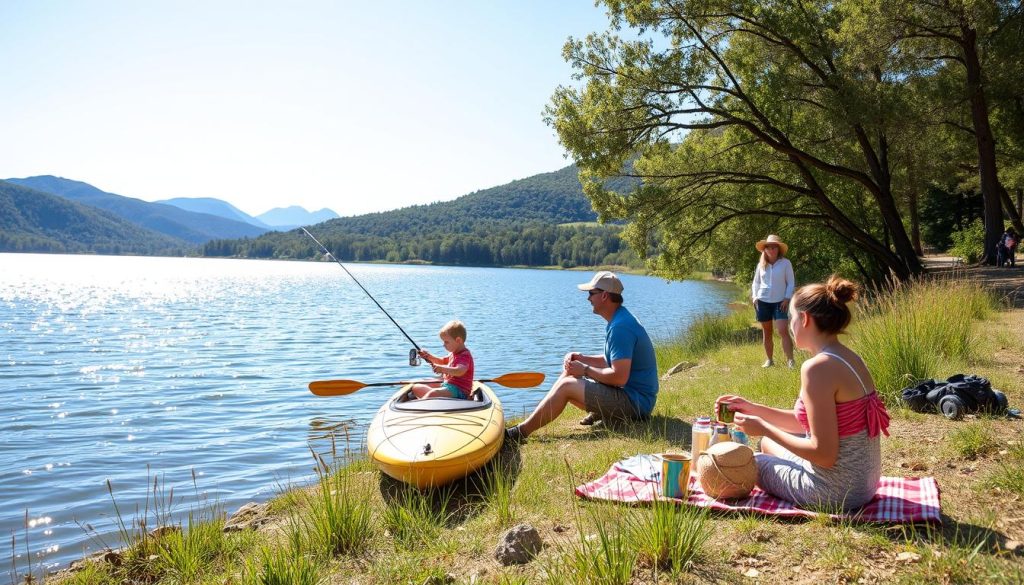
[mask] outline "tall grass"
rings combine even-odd
[[[649,510],[639,510],[627,517],[627,522],[632,541],[636,544],[640,556],[662,570],[667,570],[677,574],[688,569],[693,563],[699,553],[704,542],[710,537],[712,530],[709,516],[706,509],[680,505],[671,501],[655,500]]]
[[[583,585],[627,585],[632,582],[633,574],[639,555],[636,548],[631,541],[627,524],[618,518],[602,515],[598,512],[590,512],[595,532],[588,534],[580,522],[580,540],[568,545],[561,556],[555,559],[547,572],[547,581],[552,584]]]
[[[656,348],[658,363],[668,367],[682,360],[702,357],[728,344],[748,342],[758,338],[761,334],[751,327],[750,315],[740,311],[731,311],[727,313],[709,313],[703,314],[693,321],[680,335],[675,343],[658,344]]]
[[[200,519],[190,512],[186,530],[170,532],[159,539],[159,557],[162,570],[172,581],[181,583],[194,582],[219,557],[225,553],[228,547],[226,534],[222,531],[223,523],[206,519]]]
[[[248,561],[242,572],[241,585],[318,585],[327,581],[322,575],[320,565],[313,559],[290,547],[279,548],[263,547],[255,558]]]
[[[870,302],[861,304],[851,330],[851,344],[860,354],[869,368],[878,390],[889,405],[898,403],[900,390],[922,379],[947,376],[955,372],[947,372],[942,368],[950,363],[966,364],[975,358],[975,337],[972,324],[991,315],[995,307],[994,299],[978,284],[960,280],[931,280],[897,284],[887,291],[872,291]]]
[[[316,557],[324,558],[346,554],[362,549],[373,537],[373,514],[368,489],[354,480],[348,470],[339,470],[332,474],[321,477],[318,490],[309,499],[308,513],[304,518],[309,548]]]
[[[451,502],[451,492],[446,490],[438,491],[439,501],[435,502],[434,494],[430,492],[421,492],[410,486],[404,489],[394,501],[389,503],[383,514],[384,525],[398,544],[410,549],[436,541],[451,517],[448,506]]]
[[[483,493],[489,505],[494,511],[497,525],[501,528],[505,528],[514,524],[517,515],[513,493],[515,482],[512,472],[504,465],[499,462],[489,472],[484,475],[483,482]]]

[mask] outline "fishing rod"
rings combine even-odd
[[[389,313],[384,308],[356,278],[339,259],[335,256],[305,228],[301,227],[302,231],[314,241],[320,248],[325,255],[333,259],[353,280],[376,305],[391,321],[412,344],[415,349],[410,351],[410,365],[419,365],[419,352],[422,351],[420,347],[405,331]]]

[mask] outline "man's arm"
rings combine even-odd
[[[630,377],[630,369],[633,365],[633,360],[616,360],[612,362],[610,367],[604,365],[604,359],[602,356],[600,365],[593,366],[581,360],[577,360],[573,361],[568,373],[576,377],[586,376],[592,380],[611,386],[616,386],[620,387],[625,386]]]
[[[576,352],[571,352],[566,357],[566,362],[578,361],[593,368],[604,368],[608,366],[607,362],[603,355],[586,355]]]

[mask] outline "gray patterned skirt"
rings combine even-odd
[[[861,507],[874,497],[881,474],[880,436],[869,438],[866,430],[854,435],[840,438],[839,453],[836,464],[828,469],[813,464],[788,452],[781,457],[758,453],[756,459],[758,470],[758,484],[764,491],[803,507],[814,508],[824,511],[850,511]]]

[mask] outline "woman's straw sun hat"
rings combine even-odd
[[[788,251],[788,245],[782,241],[779,236],[772,234],[773,235],[768,235],[766,239],[758,241],[755,246],[759,252],[763,251],[766,245],[773,244],[778,245],[783,255],[785,255]]]

